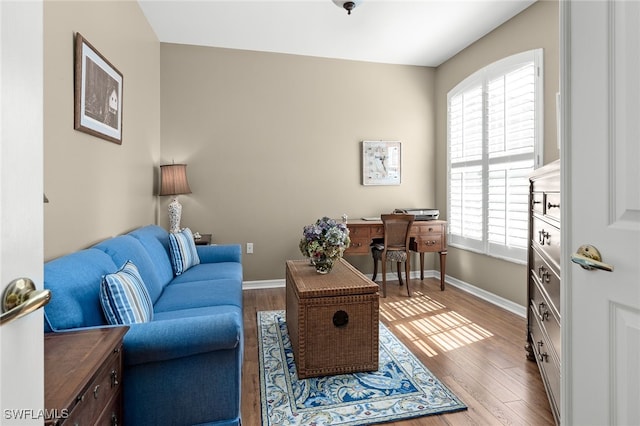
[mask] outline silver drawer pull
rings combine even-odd
[[[550,202],[548,202],[547,206],[547,210],[549,210],[553,208],[560,208],[560,204],[553,204]]]
[[[539,319],[542,321],[548,320],[549,314],[549,312],[545,303],[544,302],[540,302],[538,306],[538,311]]]
[[[545,240],[548,245],[550,245],[550,233],[543,229],[539,231],[538,230],[539,236],[539,242],[542,246],[543,245],[545,244]]]
[[[542,362],[543,362],[547,361],[548,357],[548,354],[545,352],[541,352],[542,349],[544,345],[543,341],[538,341],[537,343],[539,351],[538,356],[538,360]]]

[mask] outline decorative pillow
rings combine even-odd
[[[100,290],[100,302],[107,320],[111,325],[124,324],[140,323],[152,321],[153,316],[153,306],[149,294],[137,268],[131,261],[127,261],[121,269],[115,273],[105,275],[102,280]]]
[[[176,276],[180,275],[191,267],[199,264],[200,262],[192,232],[189,228],[185,228],[181,232],[169,234],[169,241],[171,256],[174,272]]]

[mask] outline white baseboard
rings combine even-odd
[[[447,285],[451,285],[515,314],[521,317],[526,317],[526,307],[518,304],[502,297],[470,284],[447,275],[445,275],[445,281]],[[243,290],[275,288],[281,288],[285,287],[285,279],[278,279],[274,280],[243,281]],[[440,278],[440,272],[435,270],[425,270],[424,273],[425,278]],[[420,279],[420,271],[411,271],[411,279]],[[387,273],[387,280],[393,280],[397,278],[396,273]],[[366,274],[368,278],[372,278],[372,274]]]

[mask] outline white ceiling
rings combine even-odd
[[[137,0],[160,41],[164,42],[294,54],[385,63],[427,66],[437,66],[532,4],[535,0],[361,0],[350,16],[330,0],[195,0]]]

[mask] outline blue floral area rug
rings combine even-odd
[[[379,322],[379,370],[374,372],[349,374],[303,379],[298,379],[293,352],[287,331],[285,310],[258,312],[258,327],[262,426],[315,425],[366,425],[463,410],[468,408],[418,360],[383,324]]]

